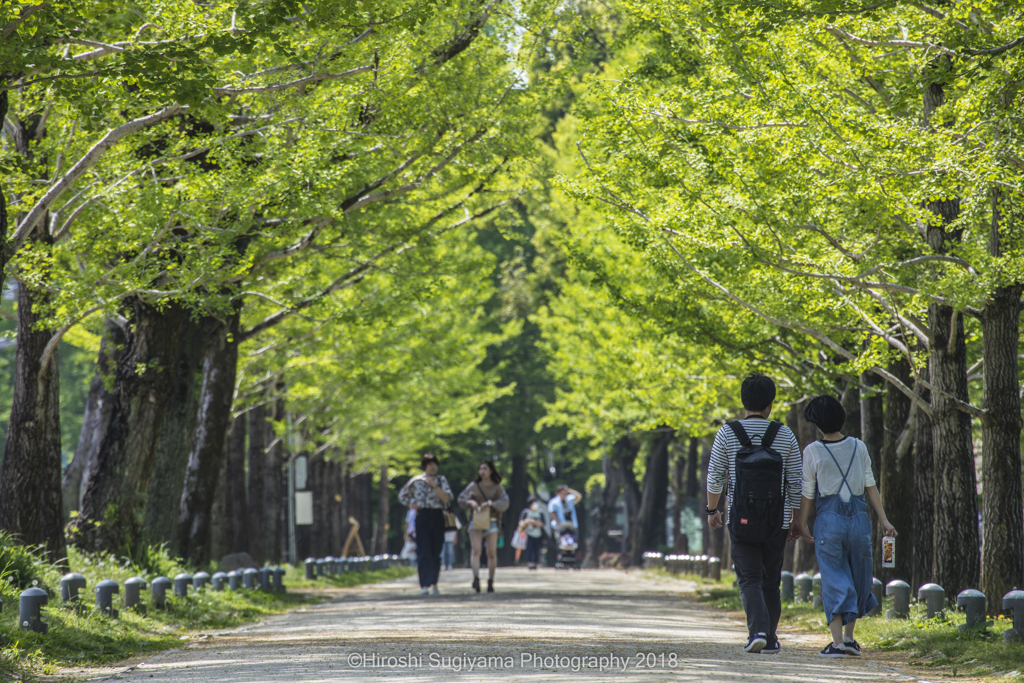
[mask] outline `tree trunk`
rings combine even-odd
[[[873,373],[866,372],[861,375],[861,384],[872,387],[874,391],[862,390],[860,399],[861,417],[861,439],[867,447],[872,469],[876,479],[880,479],[882,471],[882,461],[885,437],[884,432],[884,408],[883,404],[884,380]],[[880,547],[875,544],[880,535],[878,520],[873,508],[868,505],[868,515],[872,525],[872,543],[875,550],[873,554],[873,572],[876,577],[882,575]]]
[[[134,297],[127,305],[130,321],[125,334],[125,342],[118,355],[109,425],[100,446],[95,470],[90,476],[80,516],[75,520],[72,534],[75,544],[86,550],[108,552],[118,556],[137,557],[142,553],[144,518],[147,494],[166,413],[171,403],[174,387],[174,362],[178,355],[180,337],[178,333],[190,313],[179,303],[173,301],[159,309]]]
[[[371,472],[358,473],[353,479],[358,492],[356,497],[359,503],[357,518],[360,524],[359,535],[365,550],[369,552],[372,547],[373,501],[373,477]]]
[[[227,462],[226,456],[222,461],[220,470],[217,475],[217,481],[214,491],[214,500],[211,510],[210,534],[209,543],[211,560],[216,560],[231,552],[231,520],[228,514],[227,501],[228,501]],[[228,437],[230,441],[230,432]]]
[[[1019,390],[1019,328],[1022,286],[998,287],[985,306],[982,317],[984,372],[983,399],[986,419],[982,421],[982,502],[983,538],[980,590],[989,598],[989,613],[1000,613],[1000,598],[1012,589],[1024,587],[1024,516],[1022,512],[1021,459],[1020,453],[1021,409]],[[998,195],[993,196],[993,218],[989,249],[993,256],[1000,256],[999,214]]]
[[[628,435],[620,438],[613,446],[611,455],[605,453],[602,461],[605,478],[605,483],[602,491],[600,504],[596,512],[594,528],[583,564],[584,568],[595,568],[599,566],[599,557],[607,551],[608,532],[614,520],[619,493],[622,487],[621,467],[619,465],[620,453],[630,448]]]
[[[914,489],[913,524],[918,533],[913,536],[913,586],[917,587],[934,581],[933,565],[934,561],[934,501],[936,496],[934,472],[935,468],[934,455],[932,444],[932,423],[930,417],[922,411],[918,411],[915,428],[915,435],[913,447]],[[916,390],[923,400],[930,403],[931,397],[930,391],[919,385]],[[927,366],[921,372],[922,378],[927,381],[930,375]]]
[[[18,306],[17,343],[12,405],[2,465],[0,469],[0,527],[25,545],[42,545],[50,562],[63,560],[67,556],[63,528],[63,513],[61,483],[61,437],[59,415],[59,367],[57,350],[53,349],[50,358],[45,360],[45,350],[55,331],[48,327],[40,329],[37,324],[45,315],[44,309],[50,296],[19,281],[17,288]],[[35,234],[43,234],[46,241],[45,230],[37,230]]]
[[[248,535],[245,478],[245,455],[247,414],[243,413],[233,419],[229,444],[226,471],[226,482],[227,498],[225,508],[225,515],[229,523],[229,553],[246,552]]]
[[[977,488],[970,417],[958,409],[952,401],[937,392],[932,395],[932,421],[936,487],[935,510],[934,571],[936,581],[951,595],[979,586],[980,558],[978,544],[977,507]],[[931,334],[934,341],[930,366],[932,386],[965,402],[969,401],[966,373],[966,350],[962,317],[949,307],[932,304],[930,308]],[[950,329],[956,330],[951,344]]]
[[[112,410],[114,394],[107,390],[107,381],[115,376],[118,350],[125,342],[123,330],[111,320],[107,320],[101,341],[96,370],[91,382],[85,408],[80,436],[72,462],[65,471],[62,485],[65,517],[70,517],[70,513],[81,509],[82,500],[90,477],[96,466],[100,447],[109,425]]]
[[[695,437],[691,437],[687,459],[686,482],[686,496],[689,498],[698,498],[700,494],[700,483],[698,479],[699,461],[699,448],[700,440]]]
[[[264,540],[266,531],[264,505],[264,481],[266,434],[266,403],[261,403],[249,410],[249,424],[247,521],[248,535],[248,551],[257,565],[263,565],[266,558]]]
[[[639,452],[640,442],[632,436],[628,436],[628,449],[620,451],[619,463],[623,484],[624,498],[626,513],[626,525],[623,536],[623,554],[628,560],[632,555],[632,547],[639,539],[639,531],[637,523],[641,498],[639,486],[635,478],[634,465]]]
[[[307,462],[308,480],[307,489],[312,491],[314,509],[313,524],[308,527],[311,536],[310,543],[311,553],[316,557],[324,557],[332,554],[328,548],[327,510],[326,489],[327,479],[326,475],[327,465],[322,454],[309,456]]]
[[[330,551],[333,556],[341,556],[345,537],[343,533],[346,527],[343,516],[344,512],[343,498],[344,492],[342,477],[342,464],[337,458],[337,453],[335,459],[331,460],[329,472],[330,484],[328,489],[331,500],[330,512],[331,518],[331,528]]]
[[[8,218],[6,198],[4,194],[2,185],[0,185],[0,244],[7,244],[8,222]],[[0,291],[2,291],[5,280],[6,266],[8,255],[6,249],[0,249]],[[5,90],[0,93],[0,121],[4,121],[7,116],[9,105],[8,91]]]
[[[880,470],[876,471],[876,478],[883,507],[889,520],[897,529],[903,540],[902,551],[896,555],[896,567],[889,569],[881,567],[881,545],[882,531],[879,524],[873,526],[873,556],[877,556],[874,569],[876,577],[885,584],[892,580],[912,576],[912,506],[913,486],[912,463],[907,442],[907,428],[913,431],[913,423],[908,424],[911,414],[911,400],[892,384],[887,384],[883,419],[884,427],[883,447],[880,459]],[[908,361],[902,358],[889,364],[887,370],[907,385],[911,383],[911,369]],[[903,436],[903,449],[899,448]]]
[[[217,476],[225,462],[235,383],[238,353],[238,334],[240,307],[236,306],[226,322],[209,338],[203,360],[203,382],[200,395],[196,428],[189,455],[180,505],[178,524],[178,541],[180,554],[190,563],[197,566],[208,563],[210,559],[209,539],[212,509]]]
[[[266,561],[276,564],[281,561],[282,532],[284,528],[282,521],[282,507],[285,483],[283,467],[287,459],[284,447],[283,437],[279,439],[272,424],[268,422],[265,426],[267,443],[275,445],[266,449],[263,498],[265,531],[264,549]],[[277,422],[285,421],[285,402],[283,397],[274,402],[273,413],[267,417]],[[279,396],[283,396],[285,386],[279,383],[276,388]]]
[[[659,542],[664,542],[665,535],[664,531],[665,503],[667,499],[668,469],[668,448],[675,436],[674,430],[668,429],[657,437],[648,456],[640,506],[637,516],[629,560],[631,566],[641,566],[643,553],[657,549]]]
[[[844,386],[841,401],[846,413],[846,420],[842,432],[845,436],[850,436],[861,439],[861,415],[860,392],[859,384],[857,378],[844,378],[843,382]]]
[[[510,449],[514,449],[512,453],[512,468],[511,479],[508,491],[510,502],[509,508],[504,514],[504,527],[508,534],[514,533],[519,521],[519,516],[526,507],[526,501],[528,496],[526,444],[523,439],[516,437],[510,444]],[[514,551],[511,547],[510,536],[506,538],[505,547],[499,560],[507,564],[511,564],[514,556]]]
[[[389,515],[389,498],[390,484],[388,467],[386,463],[381,466],[378,481],[378,491],[377,520],[373,554],[377,555],[386,553]]]
[[[180,337],[178,353],[172,372],[173,388],[162,431],[156,450],[153,472],[148,489],[145,514],[145,539],[148,544],[167,543],[172,553],[179,554],[178,520],[191,446],[198,418],[200,384],[205,340],[215,333],[211,319],[194,320],[187,317],[178,333]]]

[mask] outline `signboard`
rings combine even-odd
[[[293,465],[294,467],[295,489],[300,490],[307,488],[307,456],[299,456],[295,458]]]
[[[295,494],[295,525],[312,525],[313,521],[313,493],[310,491],[297,491]]]

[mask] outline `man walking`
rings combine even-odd
[[[774,381],[765,375],[752,374],[742,382],[741,398],[746,417],[721,427],[714,440],[707,473],[707,512],[711,528],[719,528],[728,522],[732,548],[732,555],[748,627],[748,641],[744,649],[748,653],[776,654],[781,650],[776,633],[781,613],[781,571],[787,538],[799,536],[799,523],[794,513],[799,509],[802,483],[802,460],[797,441],[790,429],[778,422],[769,421],[776,393]],[[729,484],[727,520],[716,509],[727,480]]]

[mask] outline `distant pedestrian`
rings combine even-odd
[[[500,528],[500,516],[509,506],[508,496],[501,484],[502,476],[496,471],[493,461],[485,460],[478,467],[478,478],[464,489],[458,499],[459,504],[470,512],[471,520],[469,534],[472,546],[471,555],[471,565],[473,573],[472,587],[476,592],[480,592],[479,568],[483,542],[486,536],[488,567],[488,583],[487,592],[494,592],[493,582],[497,565],[497,545]]]
[[[457,527],[459,528],[446,530],[444,536],[444,544],[441,557],[441,568],[450,570],[453,569],[454,553],[454,548],[461,526]]]
[[[781,572],[787,537],[796,537],[799,523],[792,518],[800,505],[802,471],[799,447],[794,435],[786,426],[769,420],[776,394],[775,382],[763,375],[753,373],[742,382],[741,399],[746,415],[742,420],[727,423],[718,431],[713,444],[707,472],[707,513],[710,528],[717,529],[723,526],[722,514],[717,509],[722,492],[728,482],[729,499],[728,518],[732,556],[748,627],[748,640],[743,651],[750,653],[777,654],[781,649],[776,633],[781,613]]]
[[[844,408],[835,397],[824,395],[809,401],[804,412],[805,420],[817,426],[823,438],[807,446],[803,453],[803,476],[800,524],[803,539],[814,545],[821,576],[822,604],[833,640],[818,654],[823,657],[838,658],[861,655],[861,649],[854,637],[856,621],[874,609],[878,603],[872,592],[872,526],[867,514],[866,496],[874,509],[885,536],[896,537],[896,531],[887,519],[880,500],[866,445],[860,440],[840,433],[847,417]],[[805,526],[812,504],[816,507],[813,538]]]
[[[425,454],[421,459],[421,466],[425,472],[410,479],[401,490],[398,497],[400,502],[416,511],[415,524],[415,538],[417,550],[417,566],[422,594],[439,593],[437,585],[440,569],[440,556],[444,540],[445,525],[443,508],[454,496],[445,476],[438,474],[439,462],[433,454]]]
[[[527,543],[525,551],[527,565],[530,570],[536,570],[539,560],[543,533],[545,525],[545,517],[541,509],[540,503],[536,496],[531,495],[528,499],[528,505],[524,512],[522,521],[527,539]]]
[[[412,567],[418,567],[417,563],[415,533],[415,528],[416,510],[412,508],[408,508],[406,516],[406,524],[404,536],[404,544],[400,557],[409,560]]]

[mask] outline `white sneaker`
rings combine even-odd
[[[420,594],[422,595],[426,595],[430,593],[429,588],[423,587],[425,588],[421,588]]]
[[[437,586],[434,586],[431,591],[431,594],[436,595],[440,594],[440,592]]]

